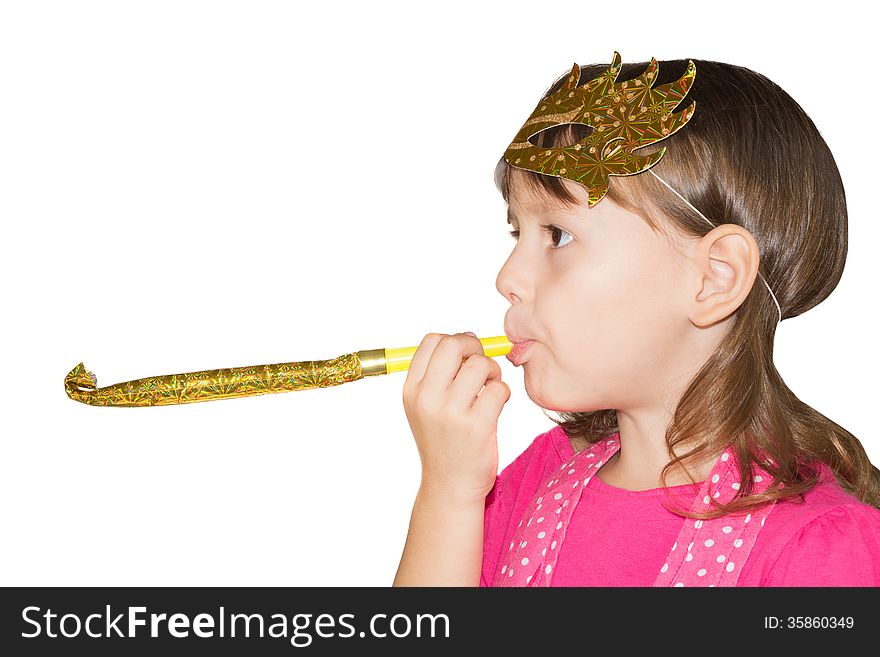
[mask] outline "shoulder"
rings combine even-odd
[[[487,498],[487,505],[500,496],[508,498],[515,494],[519,489],[537,479],[541,479],[573,454],[573,449],[567,436],[561,427],[557,425],[551,429],[536,436],[527,448],[502,470],[496,478],[496,484]]]
[[[562,461],[571,457],[574,452],[570,440],[560,425],[556,425],[551,429],[536,436],[528,447],[507,466],[501,473],[502,478],[544,464],[558,466]]]
[[[767,526],[776,528],[782,540],[777,557],[765,576],[764,586],[880,586],[880,510],[861,502],[842,488],[827,467],[823,481],[805,495],[803,502],[786,501],[777,503],[767,520]]]

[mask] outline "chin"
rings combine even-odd
[[[557,398],[552,395],[543,395],[538,392],[531,389],[526,385],[526,392],[528,397],[538,406],[545,410],[556,412],[566,412],[570,413],[585,412],[590,412],[596,410],[603,410],[605,407],[595,404],[588,404],[574,403]]]
[[[575,399],[567,398],[563,392],[543,389],[541,385],[535,381],[531,381],[527,369],[524,373],[524,385],[527,396],[537,405],[543,409],[556,412],[583,413],[604,410],[611,408],[609,401],[597,398]]]

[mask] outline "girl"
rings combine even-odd
[[[507,204],[516,245],[497,277],[496,288],[511,303],[504,329],[516,346],[508,357],[523,368],[527,395],[542,408],[561,417],[498,475],[497,420],[510,394],[497,362],[485,356],[474,334],[426,335],[413,357],[403,389],[403,404],[420,454],[422,477],[395,585],[508,586],[880,586],[880,474],[855,436],[794,396],[773,365],[773,341],[778,320],[802,314],[828,297],[841,277],[847,252],[847,216],[843,186],[833,156],[812,121],[789,95],[765,77],[743,67],[693,59],[697,72],[686,94],[697,106],[691,118],[641,157],[667,147],[651,174],[614,176],[597,204],[590,188],[563,176],[511,165],[507,152],[496,168],[496,182]],[[643,77],[657,62],[624,65],[615,71],[617,84],[639,78],[656,85],[684,80],[688,61],[660,62],[658,80]],[[530,142],[543,149],[567,148],[593,134],[592,126],[572,121],[538,133]],[[575,83],[577,67],[543,95],[547,105]],[[579,87],[612,70],[596,64],[580,68]]]

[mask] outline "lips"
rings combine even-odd
[[[515,366],[521,365],[523,361],[524,353],[528,347],[533,341],[531,340],[527,340],[520,342],[514,342],[514,345],[510,352],[505,357]]]
[[[506,355],[507,359],[516,366],[522,365],[523,360],[523,356],[526,350],[533,340],[524,336],[513,330],[511,325],[505,320],[505,334],[510,342],[513,343],[513,347]]]

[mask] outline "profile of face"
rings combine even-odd
[[[655,231],[643,218],[606,197],[592,207],[587,206],[587,190],[577,183],[562,181],[581,204],[574,209],[532,194],[523,184],[512,186],[509,201],[511,228],[520,232],[515,246],[497,276],[496,288],[510,303],[504,328],[518,340],[533,340],[525,352],[522,365],[526,393],[541,408],[559,411],[589,411],[614,408],[635,410],[668,399],[672,408],[675,389],[685,385],[703,362],[724,329],[724,319],[749,291],[736,290],[750,262],[749,246],[724,245],[725,236],[743,233],[716,228],[712,237],[686,238],[674,230]]]

